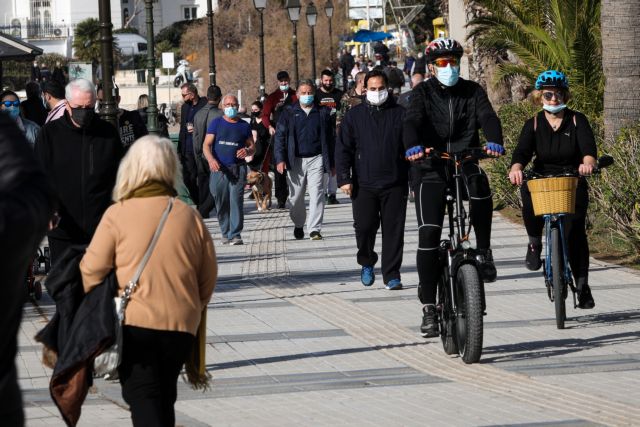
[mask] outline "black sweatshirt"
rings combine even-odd
[[[556,174],[561,173],[567,169],[576,169],[583,161],[584,156],[597,156],[597,148],[592,129],[585,115],[566,108],[562,122],[559,128],[554,132],[545,117],[544,111],[540,111],[536,116],[536,119],[532,118],[526,122],[521,132],[517,146],[513,152],[511,164],[519,163],[526,166],[534,156],[533,167],[534,171],[541,174]],[[534,122],[538,122],[534,129]]]

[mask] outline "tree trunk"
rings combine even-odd
[[[621,128],[636,123],[640,122],[640,32],[638,28],[640,21],[640,0],[602,0],[601,11],[602,54],[603,68],[606,80],[604,95],[604,118],[606,137],[615,137]]]

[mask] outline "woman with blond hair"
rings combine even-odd
[[[201,318],[201,314],[210,300],[217,278],[217,261],[211,237],[198,212],[175,198],[180,164],[171,142],[167,139],[149,135],[141,138],[134,143],[120,164],[113,194],[114,204],[106,211],[80,264],[85,292],[100,284],[110,271],[114,269],[119,285],[119,296],[134,276],[141,262],[165,211],[169,212],[152,252],[126,307],[123,331],[123,346],[122,361],[118,370],[124,400],[130,405],[133,425],[173,426],[175,422],[174,404],[177,396],[177,378],[192,346]]]

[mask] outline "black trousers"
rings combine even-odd
[[[586,215],[589,203],[588,190],[588,186],[585,179],[580,179],[576,193],[576,209],[575,214],[565,217],[565,234],[568,244],[569,263],[577,285],[578,289],[588,282],[589,256],[589,247],[586,232]],[[526,185],[521,185],[521,191],[523,207],[522,210],[525,227],[529,236],[536,237],[541,237],[543,232],[544,224],[544,218],[541,216],[535,216],[530,193]]]
[[[422,176],[422,182],[414,186],[415,201],[418,226],[419,242],[417,254],[417,267],[419,276],[418,297],[423,304],[435,304],[439,271],[439,257],[438,252],[445,212],[447,188],[450,188],[451,194],[455,196],[455,187],[453,182],[451,169],[445,168],[439,168]],[[491,190],[486,175],[478,165],[471,163],[466,163],[463,168],[463,178],[469,193],[463,195],[470,201],[470,215],[476,237],[477,249],[488,249],[490,245],[493,206]]]
[[[209,187],[209,179],[210,175],[209,173],[205,174],[199,173],[197,176],[198,194],[199,192],[198,200],[199,198],[198,209],[199,212],[203,218],[209,218],[211,212],[215,207],[215,203]]]
[[[121,366],[118,368],[123,398],[130,407],[132,422],[134,426],[162,426],[173,427],[175,423],[175,415],[174,406],[177,396],[177,381],[181,368],[189,353],[194,336],[184,332],[154,330],[130,326],[124,326],[123,331],[123,350]]]
[[[357,261],[360,266],[372,266],[376,264],[378,256],[374,249],[378,228],[382,225],[382,259],[381,268],[384,284],[393,279],[400,279],[400,269],[403,258],[404,236],[408,188],[404,185],[383,189],[357,188],[352,198],[352,206],[357,247]]]
[[[182,164],[183,177],[184,183],[188,190],[192,201],[197,205],[199,204],[198,175],[195,155],[192,150],[187,150],[182,156],[181,160]]]

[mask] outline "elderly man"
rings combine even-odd
[[[215,204],[222,236],[222,244],[243,245],[241,234],[243,227],[243,193],[246,182],[247,168],[245,158],[255,153],[254,143],[250,125],[238,117],[238,99],[232,95],[226,95],[222,102],[224,115],[216,118],[209,125],[203,145],[203,153],[211,170],[210,183],[210,188]]]
[[[274,152],[278,173],[282,174],[288,169],[289,199],[291,205],[290,216],[294,224],[294,238],[303,240],[306,215],[304,197],[307,186],[310,197],[307,226],[311,240],[322,240],[321,229],[325,202],[323,193],[324,187],[324,172],[330,172],[335,176],[334,159],[334,134],[329,110],[325,107],[317,106],[314,102],[315,86],[311,80],[302,80],[299,84],[297,94],[299,102],[284,110],[277,124]]]
[[[64,116],[43,126],[35,143],[35,153],[58,200],[59,226],[48,233],[51,255],[53,263],[70,245],[89,243],[104,212],[111,203],[111,195],[123,149],[117,129],[95,115],[96,92],[93,83],[85,79],[77,79],[70,82],[65,89],[67,103]]]

